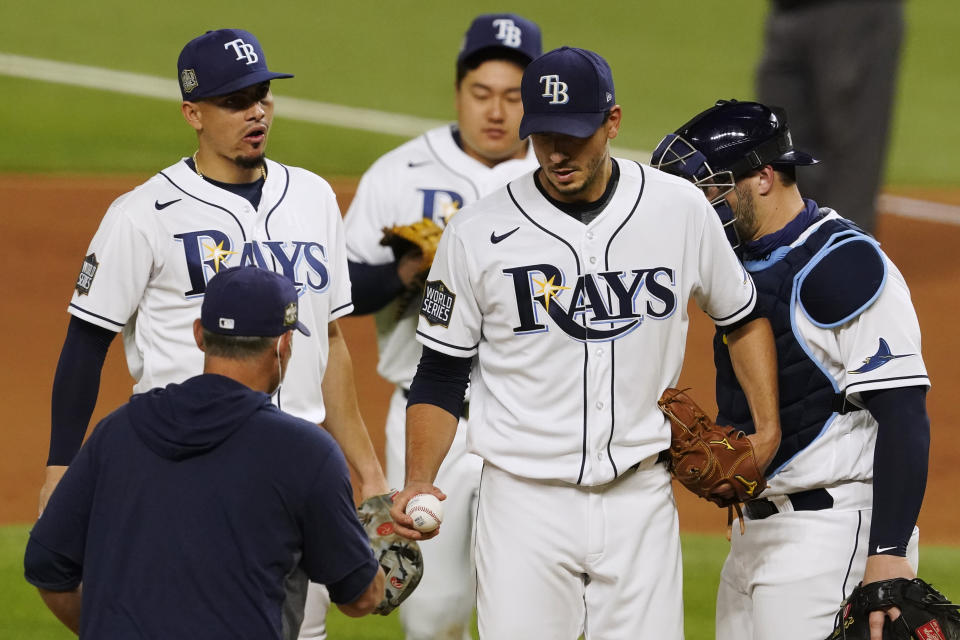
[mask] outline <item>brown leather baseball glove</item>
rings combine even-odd
[[[740,515],[740,503],[757,497],[766,487],[766,480],[758,465],[751,442],[743,432],[731,427],[716,425],[683,390],[667,388],[661,396],[657,405],[670,419],[672,434],[670,450],[670,471],[690,491],[723,507],[735,507]],[[717,494],[729,488],[733,491],[733,499]]]
[[[414,223],[383,228],[383,236],[380,241],[381,245],[390,247],[393,251],[396,261],[412,252],[419,252],[423,258],[423,271],[427,272],[432,264],[443,230],[433,220],[425,218]]]
[[[404,316],[415,311],[415,306],[410,303],[422,293],[427,274],[432,264],[443,230],[433,220],[425,218],[411,224],[384,227],[380,244],[391,248],[397,261],[409,254],[416,254],[423,256],[420,271],[409,286],[399,294],[394,317],[398,320]]]

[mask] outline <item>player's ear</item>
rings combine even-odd
[[[292,343],[294,330],[290,330],[280,336],[279,351],[282,352],[289,352],[292,348]]]
[[[609,115],[603,125],[606,129],[607,133],[607,138],[611,140],[617,137],[622,120],[622,111],[620,105],[614,105],[610,110]]]
[[[189,101],[183,101],[181,105],[182,114],[187,123],[198,132],[202,130],[202,114],[197,103]]]
[[[761,196],[769,194],[777,179],[775,169],[770,165],[766,165],[758,170],[758,192]]]
[[[201,351],[205,351],[203,340],[203,330],[201,321],[198,317],[194,322],[193,326],[193,330],[195,341],[198,347]]]

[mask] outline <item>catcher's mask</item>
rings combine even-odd
[[[713,107],[702,112],[662,140],[654,152],[651,163],[654,167],[689,179],[707,192],[719,215],[735,249],[740,243],[732,228],[735,215],[722,197],[731,191],[736,181],[768,164],[777,169],[786,166],[812,165],[819,161],[808,153],[794,149],[784,110],[778,107],[769,107],[760,103],[719,100]],[[714,187],[723,192],[719,197],[714,194]]]
[[[659,144],[653,153],[651,163],[653,167],[689,180],[702,190],[716,211],[721,221],[728,240],[734,249],[738,249],[741,243],[739,236],[733,224],[736,216],[724,197],[735,189],[735,182],[731,171],[714,171],[703,154],[682,137],[676,134],[668,134]]]

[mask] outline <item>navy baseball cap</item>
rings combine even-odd
[[[268,71],[264,51],[255,36],[247,31],[236,29],[220,29],[206,33],[193,39],[184,46],[178,58],[178,78],[183,100],[199,100],[215,96],[225,95],[268,80],[293,77],[293,75]]]
[[[525,138],[534,133],[559,133],[581,138],[589,137],[597,130],[604,120],[605,113],[616,104],[611,68],[602,57],[592,51],[576,48],[562,47],[547,53],[531,62],[524,72],[521,84],[521,94],[524,112],[519,131],[520,138]]]
[[[207,330],[215,334],[256,337],[271,337],[281,335],[295,328],[308,337],[310,332],[303,323],[298,320],[298,293],[291,281],[279,274],[259,267],[248,266],[223,269],[208,282],[201,308],[201,324]]]
[[[502,14],[483,14],[474,19],[466,33],[457,60],[458,65],[467,58],[482,50],[492,48],[502,48],[519,52],[530,61],[540,56],[542,52],[541,33],[537,24],[515,14],[506,13]]]

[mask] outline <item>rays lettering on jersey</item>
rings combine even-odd
[[[564,286],[564,273],[554,265],[538,264],[504,269],[503,274],[512,278],[519,316],[519,324],[512,329],[516,335],[549,331],[549,326],[538,317],[538,310],[543,309],[558,328],[576,341],[597,342],[615,340],[633,331],[647,318],[658,320],[670,317],[676,309],[677,299],[674,290],[674,271],[666,267],[659,267],[621,271],[609,271],[580,275],[572,286]]]
[[[464,200],[460,194],[449,190],[435,189],[418,189],[423,195],[423,203],[422,214],[425,219],[430,219],[440,226],[445,226],[447,220],[463,206]]]
[[[294,283],[301,295],[307,288],[318,293],[327,290],[330,281],[326,248],[317,242],[301,241],[247,241],[237,250],[233,250],[233,244],[229,236],[218,230],[204,230],[173,235],[182,245],[191,288],[183,293],[187,298],[204,294],[207,282],[222,268],[253,265],[280,272]]]

